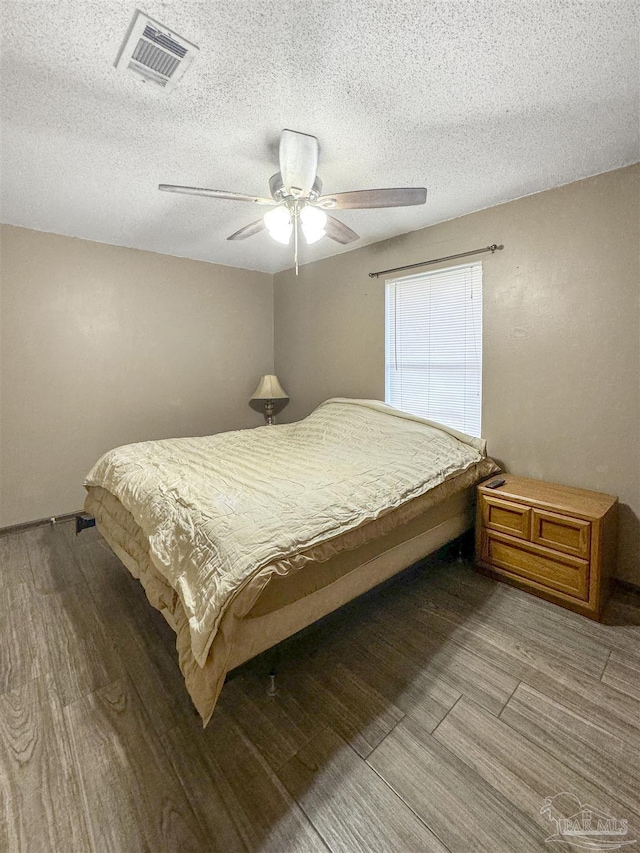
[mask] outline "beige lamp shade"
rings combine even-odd
[[[250,399],[253,400],[276,400],[289,399],[289,397],[280,384],[276,375],[263,375],[256,390]]]

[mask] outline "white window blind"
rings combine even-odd
[[[479,437],[481,433],[482,345],[482,264],[474,263],[387,281],[386,287],[386,401],[396,407]]]

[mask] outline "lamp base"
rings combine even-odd
[[[274,425],[274,400],[266,400],[264,407],[265,413],[265,417],[267,425]]]

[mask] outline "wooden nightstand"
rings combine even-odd
[[[609,579],[615,564],[617,528],[617,498],[609,495],[504,474],[505,484],[497,489],[488,489],[485,484],[478,487],[476,538],[476,564],[483,572],[599,621],[607,598]]]

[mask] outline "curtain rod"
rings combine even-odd
[[[462,253],[455,254],[448,256],[429,260],[421,262],[369,273],[369,277],[378,277],[382,275],[415,268],[455,259],[488,252],[494,253],[497,250],[501,250],[505,247],[502,245],[492,244],[492,245]]]

